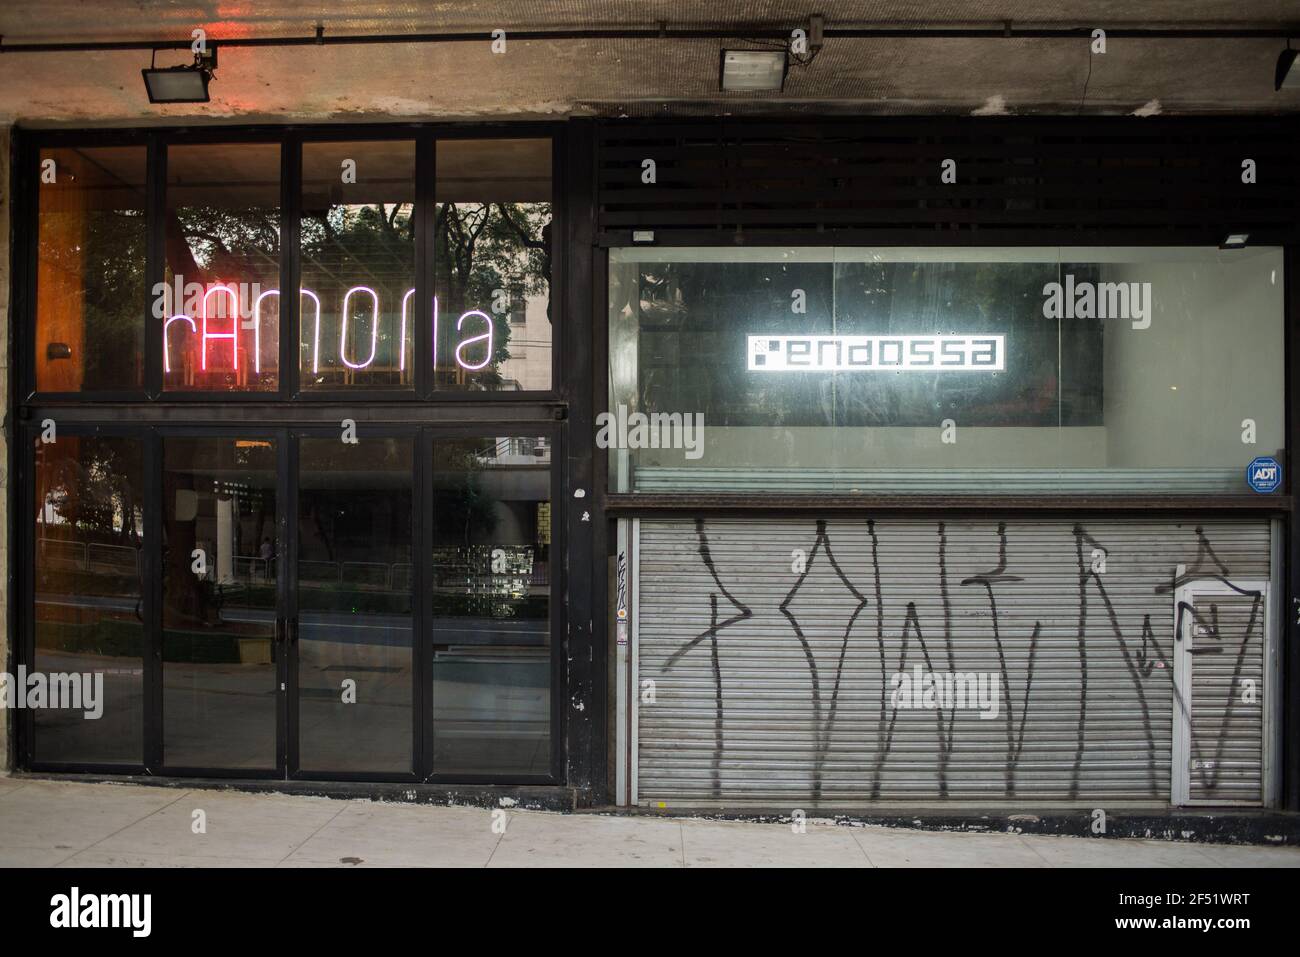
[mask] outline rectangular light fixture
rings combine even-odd
[[[144,68],[142,73],[150,102],[155,104],[166,103],[188,103],[209,102],[208,84],[210,79],[210,74],[202,69],[190,66],[179,66],[167,68]]]
[[[1224,250],[1245,248],[1248,242],[1249,234],[1245,233],[1235,233],[1227,235],[1221,243],[1219,248]]]
[[[720,86],[723,91],[776,92],[782,91],[787,67],[787,52],[783,50],[723,50],[721,54]]]
[[[201,52],[196,54],[192,64],[163,68],[158,68],[151,62],[151,67],[141,70],[150,102],[155,104],[176,103],[204,103],[210,101],[208,86],[217,65],[217,49],[215,44],[210,44]]]

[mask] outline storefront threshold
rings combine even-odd
[[[1175,808],[1137,805],[1104,807],[1095,806],[1043,809],[932,808],[810,809],[805,812],[805,824],[830,824],[849,827],[885,827],[949,832],[1038,834],[1090,838],[1109,838],[1251,845],[1300,846],[1300,813],[1275,810],[1219,807]],[[790,811],[755,807],[680,806],[666,808],[601,806],[583,809],[583,813],[795,825]],[[1105,811],[1104,829],[1095,811]]]
[[[116,775],[81,773],[16,772],[10,776],[15,779],[86,783],[104,783],[197,790],[234,791],[249,793],[273,793],[341,799],[362,799],[380,802],[447,805],[556,811],[574,811],[589,803],[587,792],[569,787],[542,785],[497,785],[285,780],[223,778],[158,777],[146,775]]]

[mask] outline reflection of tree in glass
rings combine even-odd
[[[55,237],[42,243],[39,254],[42,262],[58,271],[77,275],[76,287],[83,296],[81,307],[85,325],[85,346],[79,358],[83,365],[82,389],[120,388],[142,382],[143,358],[143,326],[141,316],[141,297],[145,282],[145,226],[143,214],[137,209],[79,211],[76,215],[84,218],[79,244],[71,249],[62,241],[68,230],[42,226],[41,235]]]
[[[240,315],[246,320],[251,314],[257,286],[267,291],[279,288],[280,213],[275,205],[230,207],[196,203],[183,206],[169,205],[164,216],[165,281],[169,290],[179,282],[185,301],[171,303],[172,313],[201,314],[193,286],[208,290],[217,285],[232,285],[238,294]],[[269,368],[257,369],[257,362],[247,360],[237,371],[230,359],[229,345],[219,350],[220,360],[208,363],[208,343],[187,333],[184,323],[174,327],[168,337],[169,362],[168,385],[193,385],[203,388],[274,388],[277,329],[274,319],[260,330],[264,364],[270,358]],[[217,295],[207,305],[209,316],[230,319],[231,302],[226,295]],[[241,341],[240,350],[251,359],[251,341]]]
[[[45,505],[52,507],[54,519],[48,525],[66,525],[81,539],[108,544],[140,545],[139,508],[134,486],[138,484],[138,448],[118,441],[103,441],[91,438],[67,439],[80,445],[80,454],[52,456],[47,467],[37,466],[43,482],[38,497],[38,522],[45,522]]]
[[[376,291],[385,320],[374,333],[368,321],[352,324],[351,347],[363,356],[369,354],[368,337],[375,334],[375,358],[363,372],[351,372],[352,381],[380,385],[398,385],[402,357],[399,342],[402,332],[398,320],[406,292],[414,286],[415,248],[415,222],[411,203],[374,204],[370,205],[334,204],[324,208],[304,209],[301,227],[302,285],[317,292],[324,299],[323,308],[327,315],[339,316],[347,290],[360,285]],[[305,350],[314,340],[306,324],[300,340]],[[330,335],[336,339],[341,319],[334,317]],[[350,308],[355,318],[357,304]],[[334,359],[342,366],[341,355]]]
[[[347,288],[360,283],[383,284],[394,278],[407,283],[414,264],[414,221],[411,204],[377,204],[372,206],[335,205],[323,210],[305,210],[302,226],[303,283],[311,289],[313,281],[340,284]],[[329,265],[347,266],[349,271],[342,275],[332,274]]]
[[[549,293],[551,260],[551,207],[549,203],[444,203],[437,206],[435,222],[435,284],[443,313],[457,318],[467,310],[476,309],[494,315],[495,290],[503,290],[510,300]],[[503,321],[497,320],[492,366],[478,374],[477,383],[484,388],[498,388],[505,383],[496,368],[511,357],[509,346],[512,322],[521,322],[524,318],[510,315]],[[455,322],[440,330],[440,334],[439,355],[451,355],[455,347]],[[548,296],[546,316],[551,321],[551,305]]]
[[[173,272],[184,276],[186,282],[253,282],[279,274],[279,210],[258,208],[230,209],[207,206],[191,206],[170,212],[167,233],[167,261]]]
[[[438,457],[438,480],[435,486],[435,514],[439,516],[440,537],[445,542],[448,534],[454,530],[458,533],[458,545],[469,545],[475,536],[490,536],[498,524],[497,500],[485,491],[478,477],[483,466],[484,451],[480,444],[454,444],[448,443]]]
[[[131,595],[140,593],[137,562],[143,543],[139,444],[130,440],[65,437],[52,446],[37,446],[36,530],[37,546],[36,570],[39,587],[52,587],[69,594]],[[93,568],[81,546],[116,546],[123,551],[97,550]]]

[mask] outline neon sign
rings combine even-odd
[[[925,372],[957,371],[962,372],[1002,371],[1005,367],[1005,337],[1001,335],[954,335],[748,335],[747,340],[748,370],[754,372],[860,372],[864,371]]]
[[[363,369],[370,365],[375,359],[378,344],[379,318],[379,296],[373,289],[363,286],[357,286],[348,290],[344,297],[341,313],[339,355],[344,364],[353,369]],[[350,298],[359,291],[369,295],[372,303],[372,329],[370,354],[366,361],[361,363],[354,363],[348,359],[346,352],[348,323],[350,311],[348,307]]]
[[[229,342],[231,370],[239,369],[240,329],[242,324],[239,294],[230,284],[216,284],[204,291],[201,298],[199,322],[185,312],[171,315],[163,323],[163,372],[170,374],[170,326],[181,321],[200,339],[200,369],[208,372],[210,344],[214,350],[213,359],[218,358],[216,343]],[[341,304],[338,358],[348,369],[358,370],[369,368],[377,359],[382,311],[379,293],[369,286],[357,285],[345,291]],[[464,331],[467,322],[483,324],[476,333],[458,341],[454,351],[454,362],[465,371],[480,371],[492,362],[496,327],[491,316],[481,310],[473,309],[462,313],[456,324],[457,333]],[[257,293],[250,311],[253,337],[253,367],[255,373],[261,374],[261,330],[264,311],[263,302],[270,297],[280,297],[280,290],[273,289]],[[319,374],[320,368],[322,303],[319,296],[310,289],[301,288],[300,299],[309,299],[315,308],[312,318],[312,373]],[[400,304],[399,370],[406,371],[407,341],[412,299],[416,291],[412,287],[404,295]],[[370,347],[364,359],[349,355],[349,327],[351,323],[365,324],[367,311],[370,328]],[[438,298],[434,297],[432,302],[433,360],[437,366]],[[213,295],[224,296],[230,305],[230,309],[209,311]],[[230,319],[229,331],[210,331],[209,322]],[[471,352],[481,343],[482,361],[474,362]],[[357,316],[353,316],[353,298],[363,302]]]
[[[233,367],[237,372],[239,353],[238,336],[240,325],[240,313],[238,292],[227,285],[219,285],[207,289],[202,298],[202,336],[201,367],[203,371],[207,371],[208,339],[232,340]],[[208,304],[212,293],[226,293],[235,306],[229,311],[231,318],[231,333],[208,333]],[[258,340],[260,345],[260,335]]]

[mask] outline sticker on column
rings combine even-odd
[[[1273,457],[1262,456],[1254,458],[1246,470],[1246,480],[1251,489],[1257,493],[1266,494],[1274,492],[1280,488],[1282,480],[1282,469],[1280,463]]]

